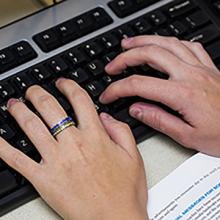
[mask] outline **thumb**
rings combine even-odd
[[[106,113],[101,113],[100,116],[102,123],[107,132],[110,137],[115,143],[119,145],[130,154],[132,155],[135,152],[137,152],[137,149],[135,140],[131,131],[128,125],[127,124],[117,120],[113,118],[113,117]]]
[[[144,103],[140,102],[142,103],[136,103],[131,106],[129,110],[130,115],[138,120],[159,131],[169,136],[180,143],[183,144],[185,139],[188,135],[187,134],[192,131],[192,127],[188,124],[179,118],[169,113],[160,107],[156,105],[148,103]]]

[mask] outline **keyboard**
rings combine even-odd
[[[63,95],[55,87],[54,82],[61,76],[74,80],[86,90],[91,97],[98,112],[108,112],[117,119],[127,123],[131,128],[137,142],[142,141],[156,133],[153,129],[141,123],[129,116],[128,109],[131,104],[141,100],[140,97],[124,98],[107,105],[99,103],[98,98],[108,85],[115,81],[129,76],[133,74],[141,74],[166,80],[168,75],[149,68],[137,67],[127,69],[120,76],[109,76],[104,70],[105,65],[123,51],[119,44],[123,38],[146,34],[152,34],[166,36],[175,36],[182,39],[201,42],[207,50],[216,65],[220,68],[220,0],[208,1],[176,0],[172,1],[144,0],[117,0],[91,1],[67,1],[28,17],[0,30],[1,43],[0,41],[0,135],[11,144],[36,161],[40,161],[40,155],[7,111],[6,103],[9,98],[15,97],[27,104],[30,109],[36,112],[32,105],[24,99],[25,90],[35,84],[40,85],[57,98],[69,116],[75,117],[70,105]],[[0,159],[0,216],[25,203],[39,196],[29,182],[19,174],[7,166],[4,162]],[[23,27],[24,32],[20,31]],[[57,17],[53,17],[55,13]]]

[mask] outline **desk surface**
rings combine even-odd
[[[158,134],[138,145],[144,161],[147,173],[148,187],[150,188],[160,181],[163,178],[182,163],[188,158],[194,154],[194,152],[185,149],[165,136]],[[61,219],[39,198],[33,201],[32,201],[2,217],[1,220],[15,220],[19,219],[26,220],[41,220],[45,219],[50,220]],[[10,0],[0,1],[0,8],[6,8],[10,6],[10,10],[4,10],[0,14],[0,25],[8,23],[12,20],[22,17],[42,7],[37,1],[23,0],[16,1]]]

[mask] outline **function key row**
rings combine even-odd
[[[112,18],[109,16],[103,8],[98,7],[94,9],[79,16],[58,25],[54,27],[44,31],[34,36],[33,39],[44,52],[48,52],[79,38],[83,36],[110,24],[113,22]]]
[[[9,47],[0,50],[0,74],[1,74],[11,69],[29,61],[37,57],[37,53],[35,51],[28,42],[24,41],[21,41]]]
[[[157,2],[159,2],[159,0],[113,0],[108,3],[109,7],[113,10],[118,17],[122,18],[132,14],[142,9],[147,7],[148,6],[155,4]]]

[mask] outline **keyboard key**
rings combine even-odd
[[[11,139],[15,136],[15,132],[9,125],[5,124],[0,124],[0,136],[6,140],[10,140]]]
[[[88,80],[89,78],[89,77],[86,71],[82,68],[77,68],[79,69],[74,70],[69,73],[68,74],[67,76],[78,83],[82,83]]]
[[[154,25],[158,26],[163,24],[166,23],[167,19],[167,17],[160,11],[154,11],[154,12],[150,14],[149,18]]]
[[[98,81],[94,81],[86,85],[86,89],[93,98],[97,98],[104,90],[104,86],[99,82]]]
[[[101,38],[101,42],[102,42],[106,49],[112,49],[120,45],[120,41],[113,35],[109,34],[109,35],[104,36]]]
[[[4,119],[8,119],[9,117],[9,113],[7,109],[7,104],[6,103],[2,103],[0,106],[0,116]]]
[[[21,63],[23,63],[33,59],[33,58],[37,57],[37,54],[36,53],[30,45],[26,41],[22,41],[18,43],[12,47],[13,52],[14,51],[18,58],[18,62]]]
[[[188,27],[181,22],[179,21],[175,21],[169,25],[169,29],[173,35],[177,36],[177,37],[181,36],[187,32],[188,28]]]
[[[67,21],[59,25],[58,25],[54,28],[49,29],[42,32],[33,36],[33,39],[44,52],[49,52],[69,42],[77,39],[83,36],[101,28],[110,24],[114,21],[113,20],[106,12],[103,8],[99,7],[98,7],[94,9],[74,18]]]
[[[53,59],[48,62],[48,67],[51,69],[52,73],[56,74],[60,74],[64,73],[68,70],[68,66],[61,58],[57,57]]]
[[[139,19],[131,25],[133,26],[133,27],[135,31],[138,35],[147,34],[151,29],[152,28],[150,24],[144,19]]]
[[[190,40],[192,42],[198,41],[204,44],[210,43],[212,41],[218,38],[219,36],[220,38],[220,31],[215,27],[217,26],[212,25],[210,25],[206,27],[193,33],[193,34],[188,35],[186,38],[186,40]]]
[[[42,82],[47,79],[51,76],[51,73],[44,68],[43,66],[38,66],[40,67],[36,67],[30,70],[30,74],[39,82]]]
[[[13,62],[15,58],[12,53],[9,49],[5,49],[5,50],[0,51],[0,65],[3,66],[1,65],[6,65],[11,63]]]
[[[113,20],[112,19],[105,11],[105,10],[101,8],[98,8],[94,9],[91,13],[91,15],[95,22],[93,23],[95,23],[97,28],[98,28],[102,27],[107,25],[105,24],[109,24],[112,23]]]
[[[167,11],[168,11],[168,13],[171,18],[175,18],[180,16],[190,11],[195,8],[194,4],[189,0],[183,0],[178,3],[175,3],[170,6]]]
[[[61,44],[55,31],[54,31],[50,29],[48,30],[47,30],[37,35],[35,35],[33,39],[44,52],[48,52],[60,46],[60,44]]]
[[[16,76],[12,79],[12,81],[16,86],[19,90],[19,91],[23,92],[29,87],[34,84],[34,81],[24,73],[23,73],[21,74],[20,74]]]
[[[67,60],[69,60],[75,67],[75,65],[79,65],[86,61],[86,59],[85,55],[81,52],[77,50],[72,50],[68,52],[67,52],[65,56]]]
[[[3,73],[26,62],[31,60],[37,57],[37,54],[27,41],[21,41],[11,46],[4,49],[0,50],[0,73]]]
[[[100,76],[98,75],[103,74],[104,70],[104,65],[101,61],[97,60],[95,60],[91,62],[87,65],[87,68],[92,75],[95,76]]]
[[[101,54],[103,51],[102,47],[97,43],[96,42],[92,42],[90,43],[89,43],[84,46],[84,51],[85,49],[86,54],[92,58],[93,58]]]
[[[14,88],[7,83],[0,83],[0,96],[3,100],[7,100],[12,97],[15,93],[15,92]]]
[[[186,17],[185,20],[189,25],[191,28],[195,29],[200,27],[208,23],[209,21],[209,19],[204,12],[200,11],[198,11]]]
[[[68,21],[66,22],[65,22],[61,24],[56,27],[55,28],[55,29],[58,34],[59,38],[63,43],[67,43],[76,39],[77,39],[78,35],[78,30],[76,25],[74,25],[72,21]]]
[[[24,153],[27,155],[29,155],[35,150],[36,150],[32,143],[26,138],[25,137],[23,138],[19,138],[16,142],[15,146],[19,149]]]
[[[81,34],[86,34],[92,31],[93,27],[93,23],[90,16],[86,14],[87,15],[84,15],[78,18],[74,21],[80,31]]]
[[[118,54],[116,52],[112,52],[106,55],[104,55],[103,59],[106,64],[112,61]]]
[[[4,194],[8,193],[13,190],[15,190],[18,186],[18,185],[15,178],[14,177],[8,170],[6,170],[1,172],[0,173],[0,196],[2,196]]]
[[[150,0],[145,1],[147,0],[113,0],[108,3],[109,7],[113,10],[118,17],[122,18],[134,13],[142,9],[159,1],[160,0],[148,1]]]
[[[128,26],[124,26],[119,28],[114,32],[116,35],[117,36],[121,39],[119,40],[121,40],[125,38],[127,38],[135,36],[135,34],[133,30],[129,27]]]

